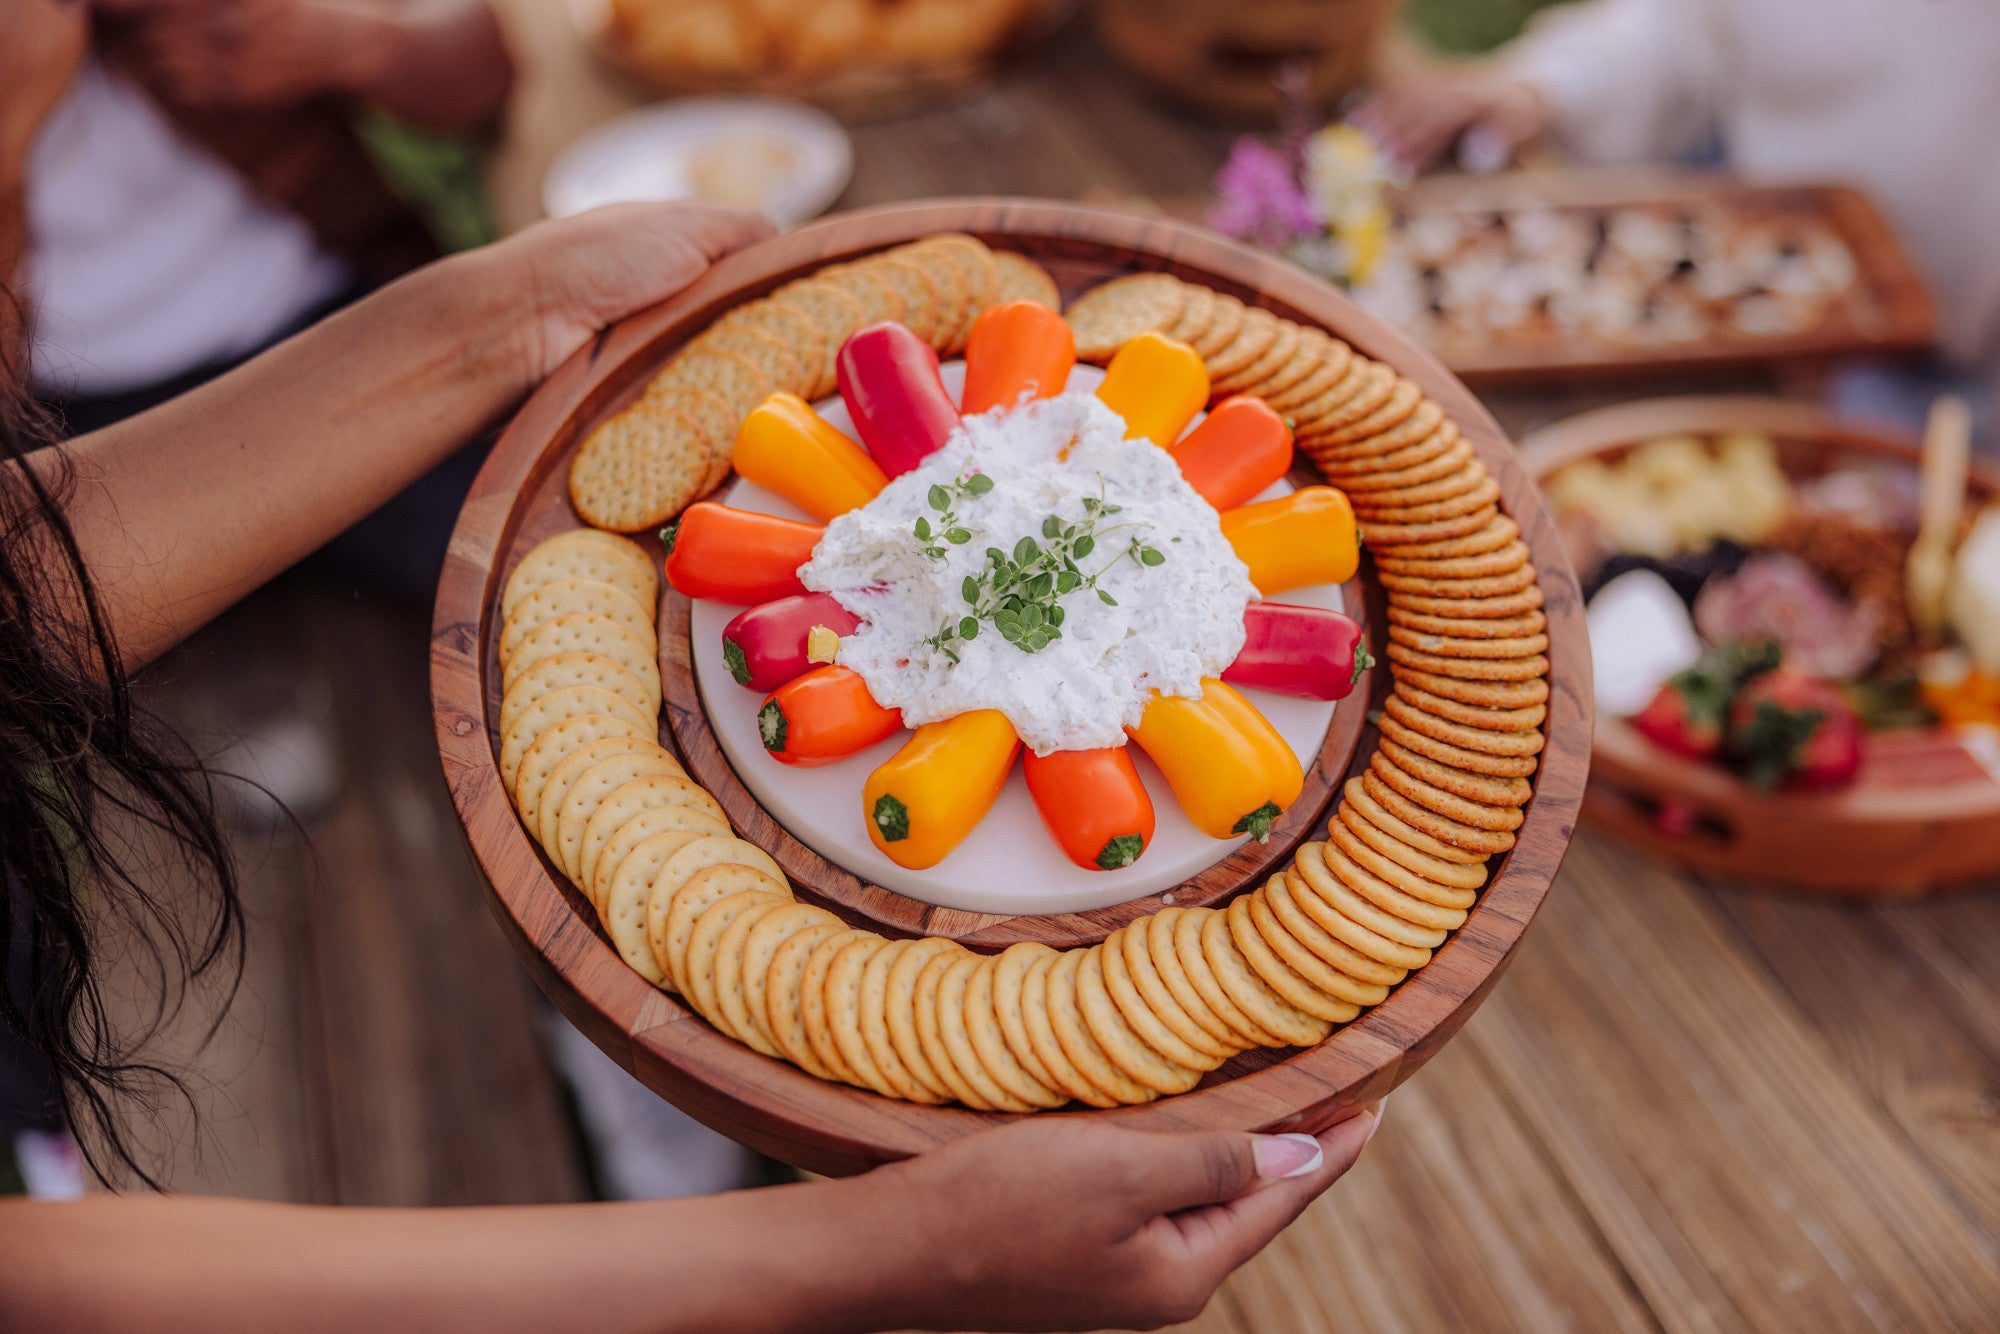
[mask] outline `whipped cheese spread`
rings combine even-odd
[[[837,661],[862,675],[879,704],[899,709],[910,727],[983,708],[1004,712],[1024,744],[1038,753],[1121,745],[1153,692],[1193,698],[1244,646],[1243,612],[1256,595],[1246,567],[1223,537],[1216,511],[1187,484],[1169,453],[1143,440],[1126,440],[1124,420],[1091,394],[1074,392],[968,418],[944,446],[861,508],[835,518],[800,573],[806,588],[830,593],[864,624],[840,642]]]

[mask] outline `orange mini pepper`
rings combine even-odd
[[[1089,870],[1115,870],[1134,864],[1151,840],[1156,826],[1154,808],[1125,745],[1107,748],[1053,752],[1043,757],[1027,751],[1022,760],[1027,788],[1049,832],[1072,863]]]
[[[1226,400],[1211,410],[1201,423],[1170,449],[1189,485],[1219,511],[1241,506],[1286,475],[1293,463],[1293,434],[1283,418],[1261,399],[1240,394]]]
[[[768,397],[744,419],[737,436],[734,453],[735,470],[743,477],[782,496],[823,523],[873,500],[888,482],[883,470],[861,447],[823,419],[798,395],[781,391]]]
[[[885,856],[906,869],[927,869],[944,859],[982,820],[997,799],[1011,768],[1020,741],[1003,713],[991,709],[972,711],[919,727],[899,751],[871,774],[863,788],[863,815],[871,841]]]
[[[1208,679],[1199,699],[1155,695],[1129,734],[1163,772],[1190,821],[1210,837],[1224,839],[1247,834],[1263,842],[1274,823],[1303,790],[1303,771],[1297,755],[1269,721],[1235,689],[1218,680]]]
[[[1259,593],[1267,597],[1305,585],[1342,583],[1353,576],[1358,568],[1359,550],[1356,522],[1345,494],[1329,486],[1310,486],[1275,499],[1226,510],[1220,516],[1222,533],[1248,568]]]
[[[903,726],[900,711],[878,705],[860,674],[839,665],[827,665],[790,680],[768,696],[758,713],[759,738],[772,758],[797,767],[815,767],[847,758],[897,733]]]
[[[1210,383],[1206,367],[1199,354],[1186,344],[1157,333],[1145,333],[1128,341],[1111,359],[1096,396],[1127,422],[1127,439],[1144,437],[1163,447],[1170,447],[1208,400]]]
[[[1066,320],[1058,313],[1032,300],[1018,299],[987,309],[973,325],[965,353],[966,371],[960,411],[969,416],[1000,406],[1012,407],[1024,398],[1047,398],[1062,393],[1076,358],[1073,334]]]
[[[666,551],[664,571],[671,586],[687,597],[739,604],[756,604],[807,592],[796,572],[810,557],[825,529],[818,526],[704,501],[689,506],[679,519],[661,531]]]

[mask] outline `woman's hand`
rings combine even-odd
[[[1489,171],[1501,168],[1546,132],[1547,112],[1538,90],[1490,63],[1440,60],[1395,44],[1378,61],[1365,98],[1348,118],[1366,133],[1407,173],[1424,170],[1455,150],[1458,165],[1466,170]]]
[[[1224,1279],[1263,1247],[1353,1164],[1379,1123],[1380,1108],[1369,1108],[1316,1138],[1223,1132],[1161,1133],[1118,1128],[1080,1117],[1037,1118],[993,1130],[843,1185],[868,1199],[850,1226],[868,1228],[867,1247],[906,1258],[868,1327],[1028,1331],[1155,1327],[1195,1318]]]
[[[521,370],[528,386],[537,385],[605,326],[680,292],[720,257],[773,234],[771,224],[757,215],[696,204],[628,204],[605,207],[571,218],[541,223],[466,259],[488,266],[523,316],[519,322]]]

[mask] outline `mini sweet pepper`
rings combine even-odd
[[[901,867],[921,870],[937,864],[965,839],[991,809],[1011,769],[1019,741],[1011,724],[999,710],[974,710],[919,727],[899,751],[871,774],[863,788],[863,815],[869,836],[876,848]]]
[[[1146,333],[1127,341],[1111,359],[1096,396],[1127,422],[1127,439],[1144,437],[1163,447],[1171,447],[1207,401],[1211,384],[1204,362],[1191,346],[1157,333]]]
[[[821,527],[705,501],[689,506],[679,519],[661,532],[666,551],[665,573],[671,586],[687,597],[739,604],[756,604],[806,592],[797,572],[808,560],[824,531]]]
[[[1253,584],[1266,597],[1305,585],[1341,583],[1352,577],[1358,567],[1359,547],[1355,518],[1345,494],[1329,486],[1309,486],[1279,498],[1226,510],[1221,516],[1222,533],[1248,567]]]
[[[1303,770],[1293,748],[1259,711],[1229,684],[1205,679],[1200,699],[1156,695],[1147,703],[1138,726],[1128,732],[1167,779],[1189,820],[1210,837],[1224,839],[1247,834],[1263,842],[1277,820],[1303,790]]]
[[[943,445],[960,423],[959,411],[942,384],[936,352],[922,339],[901,323],[889,321],[863,327],[848,338],[836,358],[839,392],[871,457],[889,478],[907,472]]]
[[[862,448],[817,414],[800,396],[781,391],[767,398],[743,420],[736,439],[733,466],[742,477],[779,494],[822,523],[872,501],[888,481],[882,469]]]

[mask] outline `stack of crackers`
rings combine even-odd
[[[630,533],[661,526],[728,477],[737,428],[748,413],[773,392],[788,391],[813,401],[835,390],[835,357],[848,337],[861,327],[884,320],[900,320],[945,356],[961,351],[977,316],[999,302],[1023,298],[1058,306],[1057,285],[1043,269],[1018,254],[994,252],[970,236],[951,234],[932,237],[851,263],[831,266],[730,311],[686,344],[646,387],[641,399],[593,431],[570,465],[569,496],[578,515],[597,528]]]
[[[1378,1002],[1461,926],[1486,879],[1488,857],[1512,848],[1543,741],[1548,662],[1541,591],[1514,522],[1497,511],[1498,489],[1454,424],[1410,381],[1329,336],[1165,275],[1134,275],[1087,292],[1068,312],[1082,357],[1103,362],[1134,335],[1157,330],[1191,343],[1207,361],[1217,394],[1256,393],[1293,420],[1301,447],[1351,499],[1388,600],[1388,666],[1394,678],[1368,768],[1346,784],[1323,841],[1302,845],[1290,865],[1223,908],[1167,908],[1078,950],[1023,943],[989,956],[940,938],[890,940],[796,899],[765,852],[733,836],[718,806],[657,743],[656,576],[638,546],[603,532],[568,533],[535,547],[510,576],[503,602],[501,772],[529,829],[592,902],[618,952],[651,982],[677,991],[721,1032],[816,1075],[903,1100],[1019,1112],[1076,1103],[1111,1107],[1183,1092],[1245,1049],[1312,1045]],[[948,236],[813,276],[726,318],[688,349],[635,410],[691,419],[705,394],[745,412],[759,396],[714,378],[762,370],[751,354],[790,320],[816,331],[785,364],[793,386],[827,387],[826,359],[850,329],[896,308],[944,352],[957,350],[978,310],[1002,297],[1004,261],[969,239]],[[1013,267],[1019,289],[1047,277]]]

